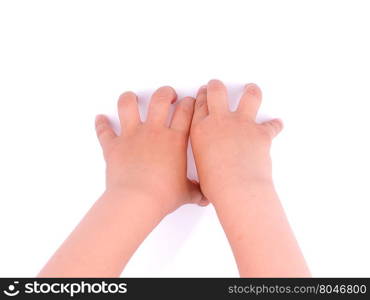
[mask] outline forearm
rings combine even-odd
[[[105,192],[101,197],[93,206],[67,239],[61,246],[37,276],[41,277],[118,277],[134,252],[145,238],[161,220],[161,214],[153,203],[141,195],[133,193],[123,193],[114,191],[112,192]]]
[[[239,270],[241,277],[305,277],[310,276],[310,273],[295,238],[274,188],[272,183],[253,183],[244,189],[235,190],[218,195],[216,198],[224,198],[222,199],[211,199],[215,204],[216,210],[222,225],[228,238],[238,265]]]

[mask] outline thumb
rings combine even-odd
[[[190,193],[190,199],[189,203],[192,203],[197,204],[200,206],[207,206],[209,203],[209,201],[205,198],[200,189],[200,186],[198,182],[194,180],[188,180],[189,187]]]
[[[281,119],[273,119],[269,121],[267,121],[261,124],[270,134],[272,138],[273,138],[279,134],[282,131],[283,127],[283,123]]]

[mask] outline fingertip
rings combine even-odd
[[[130,91],[125,91],[127,92],[122,93],[119,97],[117,105],[119,109],[126,105],[131,105],[131,103],[137,103],[137,96],[134,92]]]
[[[195,180],[191,179],[189,179],[190,189],[191,193],[190,191],[191,198],[190,203],[192,203],[196,204],[200,206],[206,206],[210,203],[209,202],[204,196],[201,191],[199,182]]]
[[[172,86],[168,85],[163,85],[165,86],[162,86],[158,89],[164,89],[169,91],[174,94],[176,94],[176,92],[174,88]]]
[[[278,129],[278,133],[282,131],[284,128],[284,123],[282,119],[278,118],[277,118],[272,121],[276,122]]]
[[[262,123],[268,130],[268,131],[271,135],[273,137],[277,136],[282,130],[283,128],[283,124],[282,120],[277,118],[278,119],[273,119],[264,123]]]
[[[218,85],[223,84],[221,80],[217,79],[212,79],[210,80],[209,80],[207,85],[209,86],[210,85]]]
[[[207,85],[203,85],[198,89],[196,97],[200,97],[198,96],[207,92]]]
[[[256,87],[259,88],[259,87],[256,83],[252,82],[248,82],[250,83],[246,83],[244,86],[244,89]]]
[[[165,126],[167,127],[170,106],[177,100],[177,95],[174,89],[170,86],[163,86],[159,88],[152,94],[149,106],[147,118],[146,123],[150,123],[155,125]]]
[[[95,117],[95,130],[99,140],[103,148],[114,138],[116,137],[116,135],[111,126],[109,120],[105,115],[100,114]]]
[[[191,97],[185,97],[179,101],[176,107],[171,121],[170,128],[171,128],[182,131],[185,133],[188,133],[191,124],[192,116],[194,111],[194,107],[195,99]]]
[[[262,101],[262,94],[261,90],[257,84],[253,83],[249,83],[244,86],[244,88],[243,93],[240,99],[237,111],[247,118],[254,120],[255,120],[257,114]]]
[[[198,186],[199,186],[199,182],[197,180],[193,179],[189,179],[190,182]]]
[[[226,87],[220,80],[216,79],[212,79],[208,82],[207,89],[207,100],[209,112],[212,113],[222,114],[229,111],[228,97],[227,93],[227,89]]]
[[[156,92],[160,97],[166,97],[171,98],[171,104],[173,104],[177,99],[177,94],[174,88],[170,86],[163,86],[159,88],[158,88]]]
[[[178,102],[177,106],[180,106],[180,109],[184,110],[186,114],[192,114],[194,108],[195,100],[193,97],[188,96],[183,98]],[[178,108],[176,108],[175,113],[177,109]]]
[[[281,124],[281,126],[284,126],[284,123],[282,119],[280,118],[274,118],[276,119],[272,119]]]
[[[204,207],[208,206],[210,203],[208,200],[208,198],[207,200],[204,196],[199,200],[198,204],[199,206]]]
[[[135,97],[136,99],[137,95],[132,91],[126,91],[122,93],[119,98],[131,97]]]
[[[214,91],[222,91],[226,88],[224,84],[221,80],[216,79],[212,79],[208,82],[207,87],[207,91],[213,90]]]
[[[262,94],[262,92],[260,88],[257,84],[253,83],[249,83],[244,86],[244,92],[257,97],[261,98]]]
[[[195,103],[195,99],[192,97],[188,96],[181,99],[180,104],[181,104],[192,109],[193,108]]]
[[[107,117],[106,116],[102,114],[99,114],[95,116],[95,124],[99,124],[106,121]]]

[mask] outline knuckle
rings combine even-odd
[[[204,98],[200,98],[202,99],[198,99],[196,102],[196,107],[198,108],[202,108],[206,103],[206,99]]]
[[[264,124],[257,127],[258,129],[258,135],[261,140],[264,141],[268,142],[271,141],[272,135],[272,128],[270,127],[271,125]]]

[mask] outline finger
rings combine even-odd
[[[279,119],[272,119],[274,120],[267,121],[261,124],[268,132],[271,136],[272,138],[276,136],[281,132],[283,128],[283,124],[281,120]]]
[[[150,102],[147,120],[148,122],[160,125],[166,125],[168,118],[170,105],[176,101],[177,96],[175,91],[172,87],[166,86],[160,88],[155,91],[151,98],[151,102]]]
[[[198,204],[198,205],[203,207],[208,206],[210,202],[203,196],[196,204]]]
[[[177,130],[181,131],[188,134],[191,123],[194,109],[194,107],[195,99],[191,97],[186,97],[183,99],[178,103],[173,116],[170,127]]]
[[[200,189],[200,186],[198,182],[194,180],[188,180],[189,187],[190,191],[190,199],[189,203],[192,203],[197,204],[200,206],[207,206],[209,203],[209,201],[205,198]]]
[[[131,130],[136,127],[141,123],[138,106],[136,93],[131,92],[125,92],[119,97],[118,104],[118,110],[121,127],[121,128],[123,132]]]
[[[116,135],[111,126],[107,117],[103,115],[98,115],[96,116],[95,125],[96,132],[100,143],[103,149],[104,150],[107,146],[116,136]]]
[[[212,115],[212,113],[221,114],[226,112],[229,111],[228,102],[227,90],[225,86],[221,81],[217,80],[210,80],[207,86],[207,103],[209,111]]]
[[[255,120],[258,110],[261,104],[262,97],[262,93],[260,89],[256,84],[250,83],[245,86],[244,92],[240,100],[239,105],[236,111],[242,114],[246,117],[250,119]]]
[[[192,119],[193,124],[194,124],[205,118],[208,114],[207,97],[207,86],[202,86],[198,91],[196,98],[194,109],[193,120]]]

